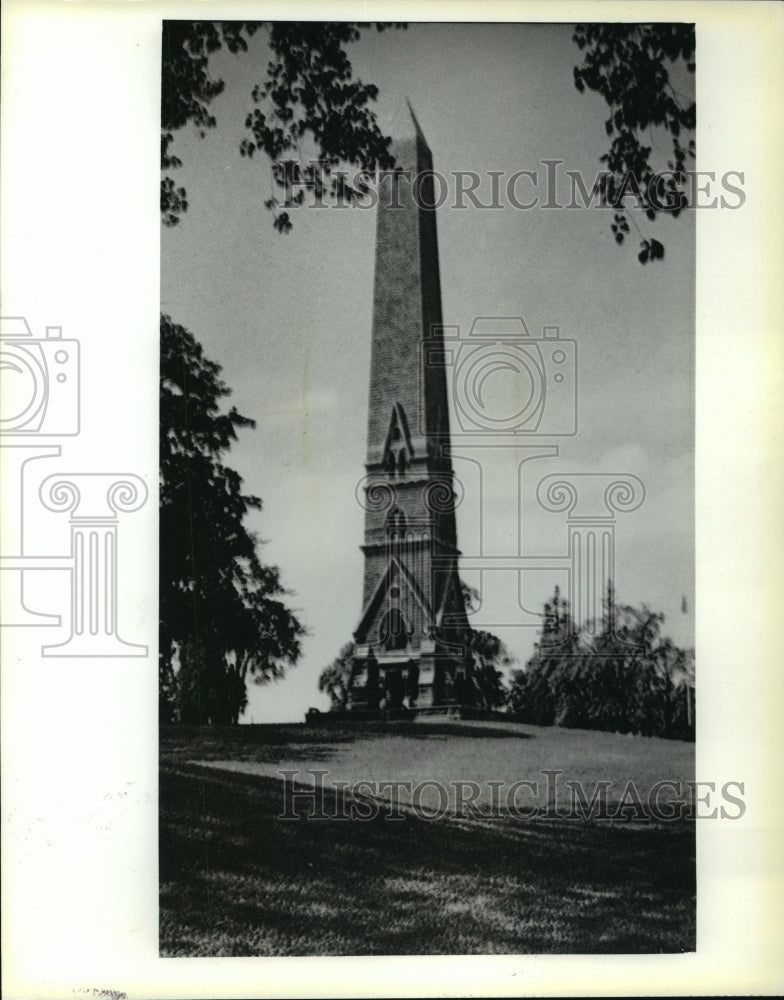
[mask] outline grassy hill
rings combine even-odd
[[[248,726],[223,729],[167,728],[161,732],[160,818],[161,948],[162,955],[307,955],[675,952],[695,949],[695,833],[693,820],[643,820],[632,807],[615,819],[567,818],[572,800],[567,781],[580,781],[589,795],[599,781],[607,781],[611,815],[631,780],[643,797],[661,778],[683,782],[694,777],[694,745],[675,741],[503,723],[419,721],[346,727]],[[311,769],[327,770],[324,803],[328,816],[351,810],[353,786],[360,781],[428,781],[416,804],[404,788],[396,806],[391,789],[377,791],[375,816],[367,820],[303,818],[313,811],[312,796],[294,800],[299,819],[279,819],[286,806],[281,769],[296,771],[294,790],[312,787]],[[548,806],[544,770],[561,771],[548,816],[493,815],[493,798],[521,779],[540,782],[538,799],[524,788],[512,804]],[[457,816],[454,781],[477,782],[482,794]],[[445,810],[434,783],[441,782],[451,793]],[[349,791],[341,797],[330,785],[344,781]]]

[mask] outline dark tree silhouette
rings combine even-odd
[[[509,667],[513,661],[504,643],[496,636],[486,631],[471,629],[468,634],[467,649],[472,661],[463,698],[485,710],[493,710],[502,707],[506,702],[508,693],[504,685],[502,668]]]
[[[243,122],[248,133],[238,148],[243,156],[251,157],[259,151],[270,157],[273,175],[282,192],[292,180],[311,186],[316,197],[328,191],[350,200],[359,194],[336,169],[341,163],[368,171],[391,168],[395,162],[388,150],[391,140],[381,133],[370,103],[377,98],[378,88],[355,78],[345,47],[358,40],[365,25],[346,22],[216,22],[164,21],[162,45],[161,168],[168,171],[182,165],[171,151],[175,131],[191,122],[202,136],[217,123],[208,106],[224,90],[224,80],[210,76],[209,56],[223,48],[234,54],[248,51],[248,41],[258,32],[266,33],[270,55],[263,78],[248,97],[252,105]],[[164,225],[175,225],[187,207],[187,194],[168,174],[161,181],[161,212]],[[295,156],[306,140],[314,145],[319,166],[308,165],[292,177]],[[292,222],[277,197],[272,197],[264,204],[274,211],[274,226],[280,231],[289,231]],[[305,191],[299,183],[288,204],[301,204]],[[390,25],[378,23],[375,30],[382,31]]]
[[[503,669],[508,668],[513,663],[513,659],[505,645],[498,637],[487,631],[469,628],[464,637],[467,666],[466,680],[462,687],[461,696],[467,703],[489,710],[500,708],[507,702],[508,692],[504,684]],[[478,590],[461,579],[461,589],[464,605],[469,614],[477,610],[481,605],[481,596]]]
[[[220,367],[205,359],[200,345],[188,331],[161,317],[161,696],[163,713],[178,710],[183,717],[235,720],[244,705],[246,679],[273,677],[297,659],[302,627],[279,599],[284,594],[277,569],[263,566],[256,555],[256,541],[241,525],[245,513],[260,506],[260,499],[242,495],[240,476],[219,461],[240,428],[254,425],[234,410],[221,415],[218,403],[229,391],[218,378]],[[380,132],[371,106],[378,89],[355,78],[345,50],[369,26],[349,23],[164,21],[163,28],[161,167],[166,172],[182,165],[172,150],[175,132],[190,123],[202,137],[217,124],[209,106],[225,85],[210,74],[210,56],[223,48],[234,54],[248,52],[250,39],[260,31],[266,32],[270,56],[263,78],[253,89],[239,152],[248,157],[265,153],[282,192],[291,178],[301,182],[291,203],[302,203],[304,185],[350,199],[358,193],[343,181],[338,165],[358,166],[369,173],[394,166],[389,139]],[[611,174],[608,193],[617,196],[626,190],[626,177],[634,171],[644,181],[651,176],[650,148],[641,145],[640,129],[658,127],[672,135],[674,170],[680,171],[694,144],[680,145],[680,132],[694,127],[694,103],[682,108],[669,82],[666,63],[684,59],[693,73],[694,33],[690,25],[579,25],[573,37],[585,54],[583,65],[575,69],[575,84],[599,91],[611,106],[607,135],[617,134],[605,159]],[[163,224],[173,226],[187,209],[187,192],[168,175],[161,182],[160,208]],[[292,178],[288,164],[307,142],[321,163]],[[275,196],[267,201],[279,232],[292,228],[285,206]],[[663,247],[655,241],[644,241],[641,261],[663,256]],[[616,239],[622,243],[629,226],[622,208],[613,223]],[[485,641],[478,659],[486,664],[490,646]],[[684,207],[678,190],[679,199],[670,210],[674,216]]]
[[[348,702],[348,697],[353,669],[353,659],[354,645],[350,641],[342,646],[338,655],[331,664],[323,669],[319,677],[318,686],[319,691],[326,693],[330,696],[332,710],[346,710]]]
[[[601,94],[611,111],[604,125],[611,142],[609,150],[600,159],[606,166],[606,173],[600,181],[603,197],[616,209],[611,227],[616,241],[621,245],[629,231],[629,216],[623,205],[624,194],[634,196],[650,221],[664,212],[674,217],[688,206],[686,164],[695,157],[696,104],[693,97],[679,93],[672,84],[671,73],[676,64],[684,65],[688,73],[695,73],[695,32],[693,24],[578,24],[572,37],[583,54],[583,60],[574,70],[574,83],[581,93],[587,88]],[[657,239],[643,238],[638,256],[641,263],[663,258],[665,248]],[[654,128],[670,149],[665,163],[653,166]]]
[[[285,232],[292,227],[286,207],[302,204],[307,186],[316,198],[328,193],[350,201],[359,193],[338,167],[345,164],[370,172],[394,167],[389,138],[380,132],[372,106],[378,88],[355,78],[346,50],[370,25],[347,22],[164,21],[162,43],[161,168],[169,172],[182,164],[171,149],[176,131],[190,122],[202,137],[217,123],[209,105],[224,89],[225,81],[210,74],[209,57],[222,48],[234,54],[247,53],[250,39],[259,32],[266,34],[270,57],[263,77],[252,90],[244,123],[247,134],[238,147],[243,157],[266,153],[281,195],[285,190],[288,202],[273,195],[264,204],[274,211],[274,227]],[[617,243],[622,244],[630,230],[623,196],[635,197],[651,221],[664,212],[674,217],[688,206],[686,164],[695,157],[696,101],[676,90],[670,77],[677,63],[695,73],[695,33],[693,24],[664,23],[654,24],[577,24],[572,37],[583,55],[574,71],[576,89],[599,92],[610,109],[604,126],[612,144],[600,161],[607,166],[599,181],[603,198],[615,209],[611,228]],[[168,173],[161,180],[161,212],[164,225],[175,225],[188,206],[186,191]],[[653,238],[642,238],[638,258],[643,263],[664,257],[664,244]],[[669,144],[664,163],[653,166],[654,131]],[[317,165],[298,166],[297,155],[306,143],[313,147]],[[376,23],[375,29],[406,28],[405,24]]]
[[[250,676],[259,681],[278,676],[298,658],[303,627],[281,601],[284,594],[277,568],[262,565],[256,553],[258,542],[242,525],[246,513],[262,508],[259,498],[242,494],[240,477],[220,460],[240,429],[256,426],[234,409],[221,414],[219,401],[230,392],[219,379],[220,367],[205,358],[201,346],[190,332],[161,316],[160,704],[162,717],[188,721],[235,722],[247,701],[246,680]],[[234,54],[248,52],[251,37],[265,31],[270,55],[263,79],[248,98],[254,103],[244,122],[248,135],[239,145],[242,156],[266,153],[281,188],[292,179],[312,184],[316,192],[337,191],[341,176],[333,171],[340,162],[372,171],[393,166],[388,139],[381,134],[369,104],[377,97],[377,88],[354,79],[344,48],[359,38],[362,25],[346,23],[226,22],[164,21],[162,43],[161,170],[169,171],[183,165],[172,149],[176,131],[191,123],[201,137],[217,124],[210,105],[224,89],[224,81],[211,75],[209,57],[223,48]],[[161,181],[160,207],[163,225],[174,226],[188,206],[186,191],[167,175]],[[305,140],[314,146],[322,165],[293,179],[286,166]],[[281,232],[292,226],[274,197],[265,204],[275,210],[274,225]],[[339,185],[344,198],[357,194],[349,186]],[[303,188],[291,203],[301,201]]]
[[[643,605],[639,608],[616,603],[612,584],[608,584],[602,620],[585,622],[579,630],[571,618],[567,604],[556,591],[552,600],[546,603],[541,638],[524,669],[513,673],[508,702],[510,710],[523,720],[532,723],[693,739],[693,651],[680,649],[660,632],[665,617]]]
[[[213,79],[209,72],[209,56],[225,46],[232,53],[247,52],[249,38],[255,34],[259,25],[253,22],[203,22],[164,20],[162,27],[161,164],[162,170],[175,169],[183,164],[170,150],[174,131],[192,122],[202,139],[208,129],[216,127],[216,120],[209,110],[213,98],[224,91],[225,83],[220,79]],[[187,210],[186,190],[176,187],[172,178],[167,176],[161,180],[161,214],[164,225],[176,225],[181,213]]]
[[[552,724],[555,720],[554,694],[564,661],[574,665],[578,645],[577,632],[569,610],[568,602],[560,596],[560,588],[556,586],[551,600],[545,603],[540,641],[536,645],[534,653],[527,663],[524,670],[515,670],[512,675],[508,698],[508,704],[511,711],[536,724]]]
[[[281,600],[285,595],[277,568],[264,565],[258,557],[258,539],[244,527],[245,514],[262,508],[259,498],[242,493],[242,478],[222,461],[240,429],[256,426],[234,408],[221,413],[221,402],[231,392],[220,379],[221,367],[206,358],[200,345],[187,330],[163,316],[161,322],[160,415],[160,684],[161,717],[186,722],[236,723],[247,701],[246,679],[261,682],[280,675],[298,660],[303,627]]]

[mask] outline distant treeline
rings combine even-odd
[[[591,621],[578,628],[571,618],[567,604],[556,589],[553,599],[545,605],[544,625],[534,653],[522,670],[513,671],[507,699],[507,708],[521,721],[539,725],[552,725],[693,740],[695,732],[694,650],[684,650],[660,634],[664,616],[645,607],[635,608],[616,603],[611,585],[607,586],[602,621]]]

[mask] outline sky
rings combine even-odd
[[[256,430],[243,432],[227,459],[265,506],[247,522],[265,541],[261,558],[280,567],[292,607],[308,630],[300,663],[282,681],[250,689],[245,721],[300,721],[309,706],[327,708],[317,677],[355,630],[361,611],[363,514],[354,491],[364,472],[376,212],[359,209],[298,209],[291,234],[278,234],[263,203],[273,190],[266,161],[241,159],[238,150],[253,85],[262,79],[267,61],[263,37],[257,36],[244,56],[214,56],[214,74],[226,79],[226,91],[213,103],[218,126],[202,140],[188,127],[177,133],[173,151],[185,162],[174,178],[188,189],[189,211],[161,236],[161,309],[193,332],[211,358],[220,364],[238,410],[257,421]],[[592,209],[456,209],[448,202],[436,211],[444,321],[466,334],[476,316],[522,317],[534,338],[548,325],[577,344],[578,433],[570,437],[511,440],[502,448],[477,450],[452,419],[455,470],[466,490],[458,512],[458,544],[465,556],[539,555],[563,555],[568,531],[563,513],[545,513],[536,501],[536,484],[547,474],[630,473],[644,482],[645,500],[637,511],[617,515],[615,592],[623,603],[646,604],[665,614],[664,632],[683,645],[693,645],[694,609],[694,223],[689,216],[639,225],[666,245],[665,260],[643,267],[638,262],[635,226],[623,248],[613,242],[607,211]],[[379,124],[393,132],[409,99],[441,173],[544,171],[543,160],[560,160],[559,185],[571,169],[592,181],[607,145],[603,99],[576,91],[571,74],[579,56],[568,25],[416,25],[405,31],[367,32],[349,51],[356,75],[377,84]],[[471,623],[499,633],[521,667],[536,641],[535,613],[563,577],[558,571],[525,572],[520,602],[516,574],[497,571],[482,578],[483,605]],[[539,443],[560,454],[530,461],[519,487],[517,469]],[[513,388],[501,379],[492,386],[501,395]]]

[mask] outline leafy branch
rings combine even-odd
[[[696,72],[694,24],[581,24],[576,26],[573,39],[583,55],[583,62],[574,68],[574,82],[578,91],[593,90],[603,97],[609,108],[604,130],[611,141],[609,151],[599,158],[608,167],[600,180],[600,190],[604,201],[615,209],[611,230],[617,243],[622,245],[629,230],[625,198],[633,195],[649,220],[654,221],[662,212],[676,218],[688,205],[686,163],[695,158],[695,141],[687,135],[694,132],[696,124],[696,102],[677,94],[670,80],[670,72],[677,63],[684,63],[689,74]],[[669,135],[669,155],[666,171],[655,170],[652,163],[653,127]],[[664,258],[664,246],[656,239],[641,239],[640,263]],[[647,130],[652,145],[643,144],[642,133]]]
[[[288,191],[287,202],[274,195],[265,201],[265,207],[274,211],[274,227],[283,233],[291,229],[291,220],[284,208],[302,203],[306,186],[319,198],[328,193],[352,201],[362,192],[345,181],[345,174],[337,169],[341,164],[360,166],[367,172],[394,167],[390,138],[382,134],[370,104],[378,98],[378,88],[355,77],[345,47],[358,40],[368,25],[344,22],[163,22],[163,62],[161,167],[164,172],[182,165],[170,151],[175,131],[190,121],[202,137],[217,123],[208,106],[224,89],[224,80],[210,76],[208,57],[224,47],[234,54],[248,51],[248,40],[260,30],[266,31],[271,57],[263,81],[255,85],[250,95],[253,105],[243,121],[248,134],[239,145],[240,154],[251,159],[258,151],[268,155],[276,187]],[[174,226],[188,207],[187,192],[167,175],[161,181],[161,214],[164,225]],[[297,159],[306,140],[316,146],[318,162],[300,168]],[[375,24],[376,31],[383,31],[391,25]],[[291,195],[292,179],[299,190]]]

